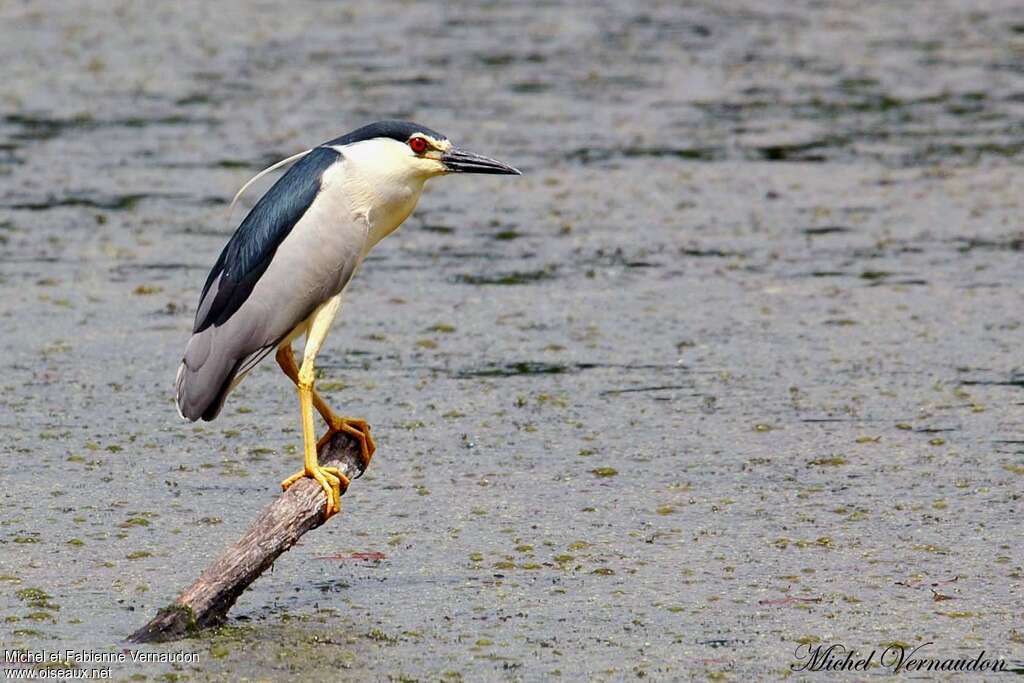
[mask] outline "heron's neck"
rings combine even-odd
[[[372,190],[372,201],[368,204],[367,219],[370,229],[367,249],[371,248],[398,228],[413,211],[421,195],[424,183],[422,180],[416,181],[400,182],[396,180],[378,182]]]
[[[426,178],[394,171],[397,166],[372,155],[353,155],[349,152],[345,164],[353,164],[344,174],[343,186],[352,211],[357,217],[366,221],[370,229],[366,247],[367,251],[398,228],[413,211],[422,193]]]

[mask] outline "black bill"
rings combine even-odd
[[[498,174],[521,175],[520,171],[497,160],[457,149],[453,149],[441,156],[441,160],[450,172],[457,172],[483,174]]]

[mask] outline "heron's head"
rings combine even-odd
[[[499,174],[520,175],[518,170],[497,160],[457,148],[447,137],[430,129],[411,122],[399,121],[381,121],[369,125],[326,143],[366,168],[372,168],[379,173],[424,181],[431,177],[454,173]]]

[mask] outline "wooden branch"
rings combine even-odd
[[[182,638],[198,630],[223,623],[227,613],[245,589],[283,553],[288,550],[306,533],[323,524],[326,498],[320,485],[312,479],[304,478],[293,485],[263,510],[242,538],[224,551],[218,559],[169,606],[163,609],[148,623],[129,637],[130,642],[160,642]],[[344,433],[338,433],[322,449],[319,459],[321,465],[338,467],[350,480],[362,475],[359,441]]]

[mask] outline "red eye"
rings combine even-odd
[[[409,140],[408,143],[410,147],[415,153],[420,154],[424,153],[427,149],[428,145],[426,139],[419,137],[414,137]]]

